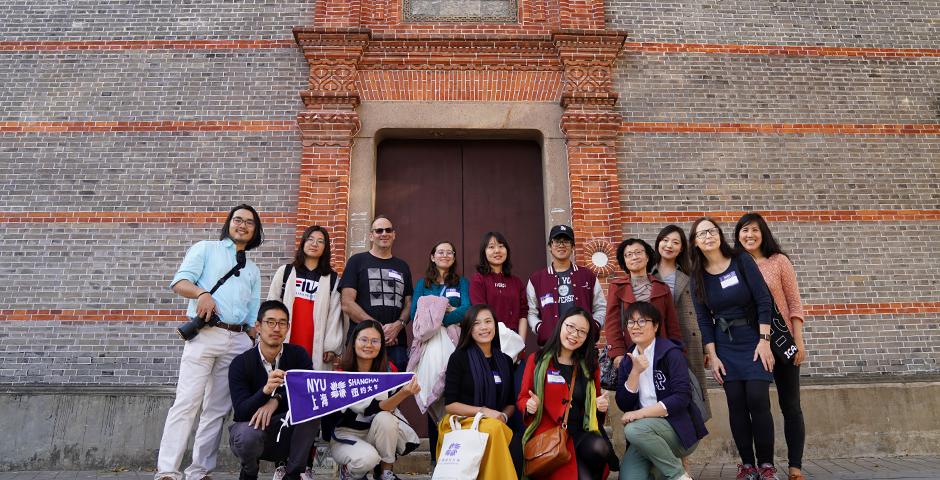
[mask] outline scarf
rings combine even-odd
[[[481,406],[501,411],[508,403],[507,398],[508,386],[513,380],[508,361],[494,343],[492,350],[492,355],[495,360],[497,370],[502,382],[500,386],[496,385],[490,365],[482,351],[476,343],[472,343],[467,350],[471,373],[476,387],[474,391],[474,406]]]
[[[541,401],[539,408],[535,414],[535,417],[525,430],[522,439],[523,446],[531,439],[535,431],[541,422],[544,409],[545,387],[547,372],[553,356],[549,353],[545,353],[539,359],[535,367],[534,382],[534,391]],[[593,375],[588,373],[586,365],[582,359],[580,367],[586,381],[587,390],[585,398],[583,425],[584,431],[598,433],[599,431],[597,416],[596,397],[596,392]],[[576,387],[573,383],[572,388]]]

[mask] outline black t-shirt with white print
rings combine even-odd
[[[413,295],[413,284],[410,270],[407,264],[399,258],[382,259],[374,256],[369,252],[363,252],[351,256],[346,264],[339,288],[353,288],[357,292],[356,303],[372,318],[383,324],[393,323],[401,317],[404,298]],[[407,345],[405,330],[403,328],[398,337],[398,345]]]

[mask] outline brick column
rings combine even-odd
[[[310,67],[309,89],[301,94],[306,109],[297,116],[303,142],[297,210],[297,232],[313,224],[325,226],[331,234],[332,258],[334,267],[343,266],[346,255],[351,151],[353,139],[360,127],[359,115],[356,110],[360,100],[356,85],[357,64],[369,39],[368,31],[333,32],[316,29],[295,28],[295,38],[302,49]]]
[[[581,239],[575,257],[580,264],[592,265],[591,256],[598,251],[608,254],[608,268],[594,268],[602,277],[611,272],[609,265],[614,264],[612,243],[621,237],[619,184],[615,143],[620,131],[622,116],[614,109],[618,96],[612,85],[612,67],[624,43],[625,35],[618,33],[586,32],[560,32],[552,36],[564,67],[564,88],[561,102],[564,109],[561,126],[566,137],[571,193],[572,225]]]

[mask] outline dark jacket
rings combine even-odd
[[[268,375],[261,360],[261,355],[256,345],[234,358],[229,368],[229,386],[234,412],[234,422],[248,422],[256,411],[271,399],[271,395],[266,395],[262,390],[267,383]],[[286,371],[293,369],[312,370],[312,360],[304,348],[294,344],[284,343],[282,355],[278,365],[278,369]],[[279,404],[274,414],[287,412],[286,388],[282,386],[277,390],[283,399]]]
[[[605,337],[609,347],[608,356],[612,359],[625,354],[627,350],[632,349],[632,344],[621,317],[622,313],[632,304],[636,302],[630,277],[628,276],[611,280],[608,292],[606,319],[604,326]],[[649,302],[662,314],[662,320],[657,338],[668,338],[678,342],[682,342],[682,334],[671,292],[667,284],[650,274],[649,279],[652,284],[652,288]]]
[[[665,405],[668,413],[666,419],[675,431],[685,449],[689,448],[708,434],[698,408],[691,401],[691,388],[688,365],[680,344],[664,338],[656,338],[652,365],[657,399]],[[640,409],[639,392],[631,393],[626,389],[625,384],[632,368],[632,357],[625,355],[619,367],[616,400],[618,406],[622,411],[627,412]]]

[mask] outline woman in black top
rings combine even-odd
[[[479,413],[484,417],[479,424],[479,431],[489,434],[483,463],[480,468],[477,480],[500,480],[517,478],[516,466],[521,464],[521,448],[506,423],[515,410],[512,363],[510,357],[501,352],[496,321],[488,305],[481,304],[470,307],[461,322],[461,335],[456,349],[449,359],[445,379],[444,398],[446,414],[439,425],[439,439],[436,448],[439,455],[445,433],[450,432],[450,417],[454,415],[465,417],[460,424],[465,428],[469,427],[475,415]]]

